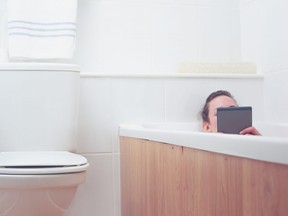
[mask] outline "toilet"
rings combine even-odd
[[[77,147],[78,112],[79,82],[79,66],[70,64],[50,63],[1,63],[0,68],[0,216],[66,216],[70,205],[80,184],[85,182],[86,171],[89,165],[86,158],[76,153]]]

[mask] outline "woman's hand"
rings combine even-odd
[[[239,133],[242,135],[261,135],[258,130],[254,127],[253,126],[251,127],[246,128]]]

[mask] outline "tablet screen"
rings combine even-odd
[[[217,111],[217,128],[218,132],[233,134],[238,134],[244,129],[248,127],[252,126],[252,107],[248,106],[249,107],[232,107],[218,108]]]

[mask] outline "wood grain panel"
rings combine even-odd
[[[288,216],[288,166],[220,154],[178,146],[139,139],[124,137],[120,137],[121,191],[121,206],[122,216],[221,216]]]

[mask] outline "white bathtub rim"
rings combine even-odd
[[[143,127],[143,124],[138,124],[134,125],[130,124],[123,124],[119,126],[119,136],[131,137],[149,140],[192,148],[213,152],[218,153],[241,157],[258,160],[283,164],[288,164],[288,138],[286,137],[254,136],[246,136],[225,134],[184,131],[164,129],[151,129]],[[241,138],[241,144],[239,141]],[[235,143],[236,140],[238,143]]]

